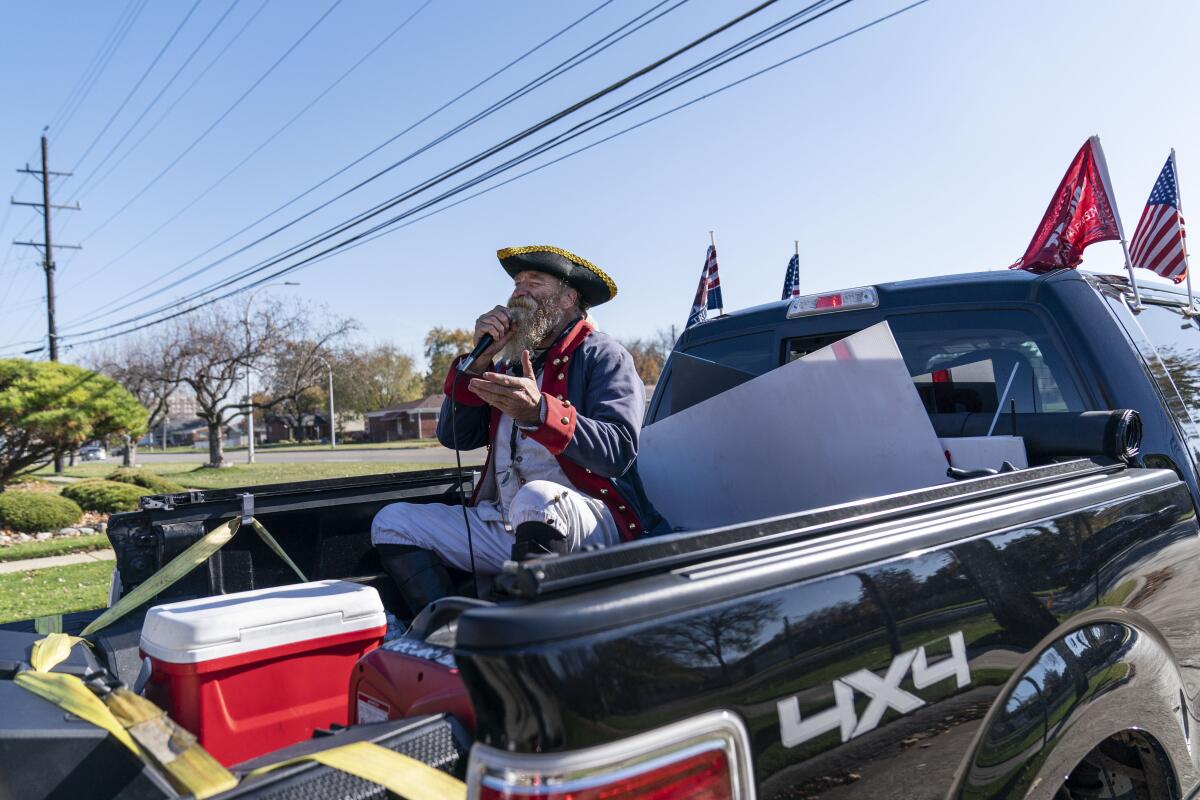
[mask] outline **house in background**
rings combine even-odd
[[[392,408],[371,412],[366,415],[368,439],[372,442],[384,442],[423,438],[434,438],[443,398],[443,394],[438,393],[421,399],[400,404]]]
[[[306,412],[297,416],[289,413],[272,414],[267,416],[265,420],[266,425],[265,442],[272,443],[287,441],[317,441],[328,440],[329,434],[328,415],[320,412]]]

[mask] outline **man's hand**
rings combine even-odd
[[[513,328],[509,310],[504,306],[496,306],[494,309],[479,317],[476,322],[474,334],[474,341],[476,345],[485,334],[490,334],[494,340],[493,344],[476,360],[469,372],[473,374],[481,374],[482,370],[490,367],[496,354],[501,350],[513,333]]]
[[[542,396],[536,382],[529,351],[525,349],[522,353],[522,368],[523,376],[507,375],[491,372],[484,373],[481,377],[470,379],[467,388],[488,403],[518,422],[539,423]]]

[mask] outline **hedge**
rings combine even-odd
[[[137,510],[140,497],[148,493],[144,488],[126,483],[96,479],[71,484],[63,488],[62,495],[74,501],[85,510],[109,513]]]
[[[144,470],[125,467],[121,467],[106,476],[105,480],[135,485],[149,490],[154,494],[165,494],[186,492],[185,487],[162,476]]]
[[[82,516],[83,511],[77,503],[60,495],[43,492],[14,490],[0,493],[0,520],[15,531],[29,533],[53,531],[76,524]]]

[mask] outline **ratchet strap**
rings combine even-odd
[[[207,753],[192,734],[182,728],[152,702],[120,686],[106,689],[101,698],[77,676],[50,672],[52,668],[65,659],[74,645],[87,640],[62,634],[52,634],[34,644],[30,660],[34,670],[17,673],[14,682],[68,712],[110,733],[136,756],[161,770],[175,789],[203,800],[238,786],[239,779]],[[370,742],[356,742],[254,769],[246,777],[256,777],[296,763],[312,761],[380,785],[405,800],[466,800],[466,784],[424,763]]]
[[[76,676],[51,672],[52,668],[66,658],[74,644],[85,640],[59,633],[50,635],[34,644],[31,655],[32,670],[18,673],[13,679],[16,684],[109,733],[137,757],[158,767],[175,789],[201,800],[235,787],[238,779],[214,759],[200,746],[194,736],[176,724],[156,705],[119,685],[113,688],[105,687],[100,695]]]
[[[262,524],[252,517],[235,517],[218,526],[159,569],[155,574],[137,586],[83,629],[82,635],[86,636],[107,626],[148,601],[180,580],[218,551],[228,542],[243,524],[248,524],[265,544],[283,560],[303,582],[308,582],[304,575]]]

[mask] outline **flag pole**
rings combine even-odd
[[[1182,237],[1181,245],[1183,249],[1184,265],[1188,296],[1188,315],[1193,317],[1197,313],[1194,305],[1192,285],[1186,245],[1186,237]],[[1182,206],[1180,182],[1174,147],[1170,149],[1170,157],[1176,187],[1176,196],[1177,212],[1182,219]]]
[[[799,240],[794,240],[794,244],[795,250],[794,249],[795,256],[797,260],[797,270],[796,287],[796,291],[798,292],[800,283],[799,278]]]
[[[709,230],[710,238],[710,243],[715,253],[715,234],[713,230]],[[723,304],[719,316],[723,316],[724,314]],[[705,274],[707,279],[707,271]]]
[[[1137,311],[1142,309],[1139,291],[1124,231],[1108,171],[1106,161],[1098,135],[1094,135],[1090,138],[1096,143],[1094,149],[1101,175],[1117,226],[1126,266],[1134,296],[1133,310]]]

